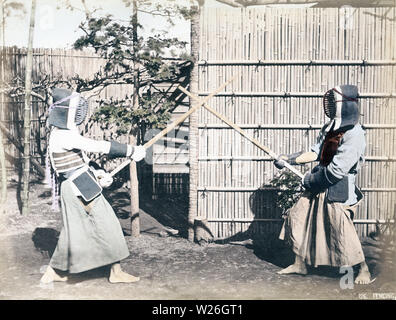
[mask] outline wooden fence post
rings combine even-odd
[[[23,179],[22,202],[22,214],[28,213],[29,209],[29,197],[30,163],[30,147],[31,125],[31,99],[32,81],[33,57],[33,38],[35,22],[36,0],[32,0],[32,4],[31,11],[29,33],[27,59],[26,65],[25,88],[24,120],[24,152]]]
[[[3,212],[7,197],[7,175],[4,144],[3,135],[0,128],[0,157],[1,179],[1,185],[0,208],[0,214]],[[5,51],[4,26],[2,24],[2,39],[0,56],[1,60],[0,68],[1,78],[1,90],[0,101],[1,99],[0,106],[0,121],[5,120],[3,119],[5,104],[5,96],[4,92],[5,84],[4,86],[5,78],[5,69],[4,67]],[[4,21],[4,5],[2,0],[1,5],[1,9],[2,21]]]
[[[140,236],[140,224],[139,205],[140,207],[139,200],[139,183],[137,175],[137,165],[135,161],[131,161],[129,166],[130,172],[130,197],[131,203],[130,212],[131,218],[130,216],[131,222],[131,237],[135,237],[135,238]],[[130,135],[130,144],[135,144],[136,138]]]
[[[140,236],[139,198],[139,184],[137,172],[137,165],[135,161],[131,161],[130,166],[130,185],[131,207],[131,236],[136,238]],[[133,78],[134,89],[133,96],[133,109],[139,108],[139,65],[138,61],[134,61],[133,64],[134,65]],[[138,37],[137,33],[138,23],[138,16],[137,1],[135,0],[133,2],[133,50],[134,58],[136,59],[138,48]],[[135,137],[130,137],[135,141],[130,141],[131,144],[138,144],[138,130],[136,130],[135,134],[134,132]]]
[[[194,241],[194,220],[197,215],[198,201],[198,149],[198,113],[194,113],[190,115],[189,122],[189,201],[188,224],[188,241]],[[191,54],[193,62],[193,66],[190,77],[190,92],[197,94],[199,89],[198,76],[199,46],[200,26],[199,27],[200,7],[195,7],[196,11],[191,20]],[[190,98],[190,107],[195,102]]]

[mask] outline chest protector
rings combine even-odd
[[[326,134],[325,139],[323,143],[322,150],[320,156],[320,166],[326,167],[330,164],[336,154],[342,138],[345,132],[336,131],[331,131]],[[327,197],[328,201],[333,202],[339,202],[343,203],[348,200],[349,194],[349,187],[348,176],[344,176],[341,180],[332,185],[329,186],[327,190]]]
[[[70,172],[81,167],[85,165],[84,159],[83,158],[82,151],[77,149],[72,149],[72,150],[64,152],[54,152],[51,154],[52,158],[52,162],[56,173],[59,174]]]
[[[325,167],[329,165],[337,152],[341,140],[345,132],[337,132],[331,131],[327,133],[325,138],[320,156],[320,164]]]
[[[86,164],[83,157],[82,151],[78,149],[73,149],[65,152],[55,152],[51,153],[51,156],[54,169],[57,174],[62,176],[70,181],[72,186],[73,191],[76,196],[81,196],[87,203],[98,196],[102,192],[102,188],[93,173]]]

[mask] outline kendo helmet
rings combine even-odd
[[[86,99],[82,98],[80,94],[76,92],[72,92],[71,90],[62,88],[54,88],[52,91],[53,103],[50,107],[49,114],[48,124],[62,129],[70,129],[77,125],[81,124],[85,119],[88,113],[88,103]]]
[[[359,108],[357,100],[358,96],[358,88],[353,85],[342,85],[331,89],[326,92],[323,97],[323,105],[324,111],[326,116],[331,119],[328,128],[335,131],[341,129],[347,130],[350,129],[358,123],[359,119]]]

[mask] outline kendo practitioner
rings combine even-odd
[[[318,165],[304,175],[302,182],[305,191],[295,205],[290,209],[283,224],[279,238],[290,245],[295,255],[295,262],[277,273],[282,274],[307,274],[307,265],[315,267],[323,265],[336,267],[360,265],[359,272],[355,280],[356,284],[370,284],[370,274],[356,230],[353,223],[353,218],[359,203],[364,197],[355,184],[355,178],[364,160],[364,154],[366,145],[364,131],[359,123],[358,90],[355,85],[342,85],[326,91],[323,100],[324,113],[330,120],[322,128],[315,144],[309,152],[300,152],[289,155],[281,155],[274,163],[277,168],[283,169],[285,160],[291,164],[301,164],[319,160]]]
[[[60,184],[60,199],[63,225],[56,248],[51,259],[48,267],[41,279],[41,283],[49,283],[53,281],[67,281],[67,273],[74,274],[103,266],[110,265],[109,282],[114,283],[126,283],[135,282],[140,279],[121,270],[120,261],[129,256],[129,251],[119,222],[111,206],[102,194],[103,187],[108,187],[112,182],[112,176],[103,170],[95,170],[89,166],[89,159],[85,152],[106,154],[110,157],[130,157],[135,161],[141,161],[146,155],[144,146],[135,146],[119,143],[115,141],[98,141],[81,136],[77,127],[84,121],[88,112],[88,102],[78,93],[64,88],[54,88],[52,92],[53,100],[49,113],[48,124],[50,129],[48,145],[48,152],[53,180],[57,180]]]

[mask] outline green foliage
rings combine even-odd
[[[83,79],[77,76],[73,79],[77,84],[77,91],[83,91],[100,90],[107,86],[117,84],[132,84],[137,89],[137,98],[138,104],[133,104],[133,91],[124,99],[116,100],[112,99],[99,101],[99,108],[91,118],[95,121],[100,122],[103,127],[116,126],[118,134],[126,134],[134,132],[136,128],[162,128],[170,118],[170,113],[175,106],[175,102],[167,101],[165,93],[155,87],[157,83],[171,83],[180,76],[183,71],[179,56],[187,57],[185,51],[186,43],[160,33],[144,38],[139,36],[139,30],[143,27],[137,22],[137,17],[132,15],[128,21],[118,21],[110,15],[102,17],[95,17],[91,15],[79,27],[84,33],[74,44],[74,49],[92,48],[97,54],[105,59],[104,67],[96,72],[92,79]],[[150,8],[150,13],[165,15],[170,19],[179,14],[179,7],[169,6],[173,1],[163,1],[168,4],[166,11],[163,5],[159,3],[155,6],[148,1],[138,1],[138,11],[146,11]],[[127,7],[134,1],[124,1]],[[163,58],[167,54],[167,59]]]
[[[122,100],[100,100],[100,106],[90,118],[94,121],[100,123],[103,129],[107,129],[115,126],[117,135],[128,134],[137,126],[140,128],[164,128],[169,120],[171,115],[171,111],[174,107],[174,102],[170,101],[166,101],[161,103],[162,95],[156,93],[150,96],[145,95],[142,99],[141,107],[137,108],[132,108],[132,96]]]
[[[27,12],[24,3],[20,1],[4,0],[2,0],[3,2],[4,17],[10,17],[14,15],[15,16],[23,17]]]
[[[301,178],[297,177],[295,174],[288,170],[282,170],[279,174],[274,177],[270,182],[271,186],[272,186],[278,189],[276,202],[278,207],[283,209],[284,212],[291,208],[298,200],[303,190],[301,184]]]
[[[142,12],[149,13],[155,16],[161,16],[167,18],[167,22],[171,25],[175,25],[174,21],[176,17],[177,18],[182,18],[186,20],[191,19],[193,15],[197,13],[197,4],[201,1],[197,1],[194,6],[190,6],[180,5],[181,1],[179,0],[158,0],[154,1],[150,0],[137,0],[138,11]],[[123,0],[124,4],[128,7],[132,7],[134,0]],[[190,3],[194,3],[194,1],[189,1]],[[188,3],[188,0],[183,2]]]

